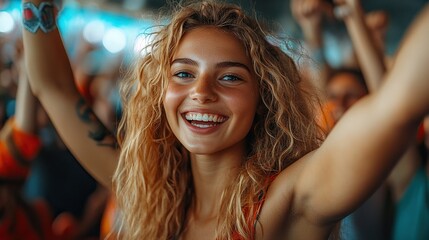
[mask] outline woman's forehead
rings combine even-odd
[[[188,31],[183,35],[175,52],[173,58],[178,58],[186,56],[197,56],[215,59],[214,58],[225,60],[234,60],[243,62],[247,65],[251,66],[251,60],[248,56],[243,42],[232,33],[226,30],[215,27],[199,27]]]

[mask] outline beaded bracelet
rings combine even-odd
[[[31,2],[25,2],[23,5],[23,24],[26,30],[32,33],[36,33],[39,28],[44,32],[47,33],[56,29],[56,26],[54,10],[54,6],[52,2],[41,2],[38,8],[35,4]]]

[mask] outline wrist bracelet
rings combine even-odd
[[[36,33],[39,27],[43,32],[47,33],[56,29],[56,26],[54,10],[54,6],[52,2],[41,2],[38,8],[35,4],[31,2],[25,2],[23,5],[23,24],[26,30],[32,33]]]

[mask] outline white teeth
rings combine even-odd
[[[202,120],[206,122],[209,121],[209,118],[207,114],[205,114],[202,116]]]
[[[208,128],[216,126],[216,124],[203,124],[191,123],[192,125],[200,128]]]
[[[203,114],[199,113],[195,113],[187,112],[185,116],[186,120],[192,121],[193,120],[207,122],[213,122],[220,123],[225,121],[227,119],[224,117],[219,115],[213,114],[209,114],[205,113]]]

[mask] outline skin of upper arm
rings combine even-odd
[[[372,194],[387,176],[389,172],[399,158],[400,154],[406,148],[408,140],[412,138],[417,124],[412,121],[401,120],[402,111],[393,107],[387,107],[383,102],[393,96],[390,94],[369,96],[362,100],[349,110],[334,128],[320,148],[316,150],[310,155],[296,183],[295,192],[296,197],[294,202],[302,208],[306,216],[322,224],[330,224],[342,218],[354,210],[367,198]]]
[[[106,129],[92,111],[90,107],[85,103],[83,99],[76,91],[69,90],[67,91],[58,91],[46,92],[40,98],[42,104],[46,110],[52,122],[63,141],[86,170],[90,173],[101,183],[107,187],[111,188],[111,178],[116,167],[119,156],[119,149],[117,145],[115,136]]]

